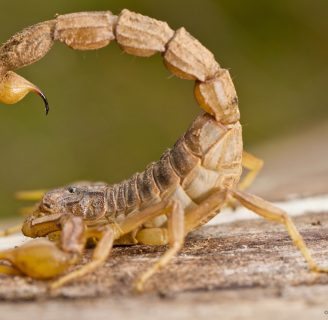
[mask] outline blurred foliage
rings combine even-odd
[[[101,50],[90,52],[77,52],[57,43],[45,58],[32,66],[22,69],[19,73],[43,89],[51,103],[51,111],[48,117],[44,116],[41,100],[32,94],[17,105],[11,107],[0,106],[0,143],[1,147],[0,186],[0,214],[13,215],[16,205],[12,196],[16,190],[58,186],[80,179],[118,181],[143,168],[149,162],[158,158],[163,151],[172,144],[199,112],[192,93],[193,83],[173,78],[163,66],[159,55],[148,59],[137,58],[122,53],[115,43]],[[116,13],[125,8],[166,21],[174,28],[184,26],[214,53],[221,65],[231,70],[239,97],[246,145],[267,141],[273,136],[284,135],[291,131],[303,130],[304,126],[314,125],[328,114],[326,88],[328,77],[328,1],[312,1],[202,0],[157,1],[151,0],[127,1],[80,0],[76,1],[2,0],[0,15],[1,27],[0,38],[3,42],[16,32],[29,25],[52,18],[54,14],[90,10],[110,10]]]

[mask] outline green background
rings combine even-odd
[[[17,105],[11,106],[0,105],[0,216],[14,215],[17,207],[12,195],[16,190],[54,187],[78,180],[100,180],[115,182],[143,169],[148,162],[154,160],[182,134],[199,111],[192,94],[193,83],[172,77],[163,66],[160,55],[145,59],[123,54],[114,42],[102,50],[90,52],[78,52],[58,43],[43,60],[18,72],[43,90],[49,99],[51,111],[48,117],[44,116],[41,99],[31,94]],[[2,0],[0,7],[0,40],[5,41],[16,32],[29,25],[53,18],[55,14],[89,10],[110,10],[116,14],[125,8],[165,21],[174,29],[183,26],[214,53],[221,66],[230,69],[239,97],[246,146],[250,147],[257,143],[269,143],[272,138],[303,130],[327,118],[328,110],[327,84],[328,76],[328,1],[235,1],[231,0],[133,1],[76,1]]]

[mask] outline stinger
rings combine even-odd
[[[46,97],[42,91],[36,86],[27,80],[12,71],[8,71],[4,76],[0,82],[0,102],[6,104],[14,104],[18,102],[24,98],[29,92],[33,92],[39,95],[42,99],[44,103],[46,114],[47,115],[49,111],[49,105]]]

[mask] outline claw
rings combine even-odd
[[[40,89],[22,77],[12,71],[8,71],[4,76],[0,82],[0,102],[6,104],[14,104],[18,102],[24,98],[29,92],[33,92],[39,95],[43,99],[44,104],[47,115],[49,111],[49,107],[47,99]]]
[[[36,239],[38,240],[33,240],[19,247],[0,252],[0,259],[8,261],[13,265],[13,270],[17,269],[20,272],[33,278],[40,279],[48,279],[56,276],[64,272],[71,266],[77,263],[79,259],[78,255],[64,252],[57,247],[54,243],[44,239]]]
[[[12,276],[19,275],[21,275],[21,272],[12,266],[6,265],[0,265],[0,274],[4,274]]]

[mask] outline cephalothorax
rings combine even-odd
[[[183,136],[178,139],[174,146],[163,154],[159,161],[152,163],[143,171],[120,183],[113,185],[102,183],[79,183],[47,192],[36,206],[34,212],[26,218],[22,228],[24,234],[33,238],[48,236],[53,242],[44,239],[34,240],[19,248],[0,253],[0,258],[9,261],[11,265],[3,266],[2,272],[7,274],[22,273],[38,278],[49,278],[59,275],[78,261],[89,239],[98,239],[91,262],[57,279],[51,286],[55,288],[102,265],[109,255],[114,244],[148,244],[153,245],[168,244],[169,248],[159,261],[140,277],[135,286],[141,291],[145,281],[174,257],[182,246],[186,235],[212,218],[230,199],[237,199],[241,204],[267,219],[284,224],[295,244],[301,251],[308,263],[311,270],[322,272],[328,271],[316,265],[296,228],[285,212],[262,199],[241,191],[252,182],[262,165],[260,160],[243,151],[237,96],[228,70],[222,69],[216,61],[213,54],[183,28],[173,31],[166,23],[124,9],[117,17],[110,12],[87,12],[59,15],[55,19],[32,26],[15,35],[0,47],[0,103],[16,103],[32,90],[39,93],[47,104],[46,99],[39,89],[12,71],[32,63],[42,58],[50,49],[55,40],[62,42],[74,49],[81,50],[99,49],[115,39],[126,53],[147,57],[159,52],[163,55],[165,65],[176,76],[184,79],[195,80],[195,98],[205,112],[197,117]],[[239,184],[243,166],[251,170]]]

